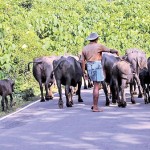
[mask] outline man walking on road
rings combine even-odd
[[[94,85],[93,90],[93,112],[99,112],[104,110],[98,108],[99,90],[99,85],[101,81],[104,81],[104,77],[103,70],[101,62],[102,56],[102,52],[104,52],[117,53],[118,56],[118,52],[118,51],[110,49],[103,45],[98,43],[99,36],[96,32],[92,32],[87,38],[88,41],[90,41],[84,48],[83,46],[82,53],[82,57],[81,55],[82,63],[82,69],[85,77],[87,77],[87,75],[85,71],[85,63],[87,63],[87,68],[88,74],[90,78],[93,82]]]

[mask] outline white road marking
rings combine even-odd
[[[24,110],[29,107],[35,104],[41,100],[38,100],[34,102],[29,104],[26,106],[16,111],[5,116],[1,118],[0,117],[0,121],[5,119],[8,118],[8,117],[13,115],[23,110]],[[57,93],[52,94],[55,95],[59,93]]]
[[[6,118],[15,114],[27,108],[36,103],[40,101],[41,100],[38,100],[34,102],[16,111],[1,118],[0,117],[0,121],[5,119]]]

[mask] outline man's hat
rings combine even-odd
[[[96,39],[100,36],[95,32],[94,32],[90,34],[87,38],[88,41],[91,41]]]

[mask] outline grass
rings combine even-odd
[[[27,100],[23,100],[21,97],[15,96],[14,97],[14,101],[16,102],[14,106],[12,108],[8,108],[10,109],[6,111],[2,111],[2,107],[0,105],[0,117],[2,117],[12,113],[16,111],[21,108],[22,108],[31,103],[40,99],[40,97],[38,94],[37,96],[31,97],[30,98],[30,99],[26,101]]]
[[[35,96],[31,97],[28,97],[27,100],[25,100],[18,94],[13,94],[13,98],[16,103],[13,107],[6,111],[2,111],[2,108],[0,104],[0,117],[2,117],[12,113],[18,110],[19,109],[24,107],[35,101],[39,100],[40,99],[40,95],[39,92],[36,92]],[[57,88],[54,87],[52,90],[54,94],[55,93],[57,92]],[[9,100],[9,95],[8,97],[8,102]],[[0,100],[1,102],[1,98]]]

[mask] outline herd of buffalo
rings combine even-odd
[[[119,107],[126,107],[125,88],[129,85],[130,89],[131,101],[134,105],[135,102],[134,95],[136,91],[136,87],[138,87],[138,97],[144,97],[145,104],[150,103],[149,89],[150,77],[150,56],[148,59],[145,52],[139,49],[135,48],[131,48],[126,51],[125,56],[119,56],[107,52],[103,52],[102,57],[102,64],[105,76],[105,81],[101,82],[106,98],[106,106],[110,106],[110,98],[108,95],[108,87],[110,90],[112,103],[117,103]],[[34,78],[38,81],[41,93],[41,102],[44,102],[46,100],[53,99],[52,85],[57,84],[59,95],[59,100],[58,102],[59,108],[63,108],[62,89],[61,85],[64,85],[66,100],[66,107],[72,107],[73,103],[73,93],[76,87],[76,93],[78,96],[78,102],[83,102],[81,97],[81,93],[82,79],[84,80],[84,88],[91,87],[93,86],[89,78],[87,87],[83,74],[81,66],[81,62],[80,57],[74,56],[45,56],[33,59],[33,61],[28,63],[28,72],[30,69],[30,64],[33,64],[33,74]],[[7,96],[10,95],[10,107],[14,106],[13,105],[13,100],[12,93],[14,90],[14,81],[8,79],[0,80],[0,94],[2,98],[1,102],[2,110],[3,111],[8,109],[8,101]]]

